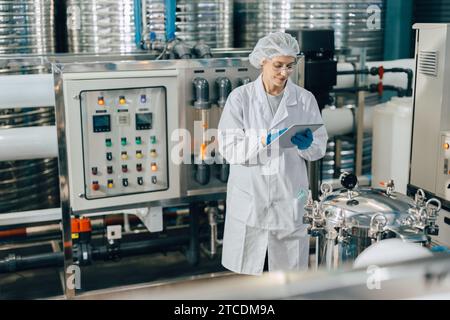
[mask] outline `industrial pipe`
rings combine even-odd
[[[27,256],[22,256],[11,254],[5,258],[0,260],[0,273],[16,272],[16,271],[39,268],[62,266],[64,265],[64,255],[61,251]],[[182,245],[187,245],[192,241],[190,236],[172,236],[167,238],[142,241],[126,242],[120,244],[120,256],[130,256],[150,253],[162,251],[169,248]],[[92,247],[92,260],[103,260],[108,256],[109,252],[107,246],[102,246],[98,247]],[[194,235],[202,240],[205,240],[209,238],[209,234],[201,235]],[[188,256],[188,260],[193,257]],[[193,254],[197,255],[198,251]],[[196,262],[198,262],[198,258],[197,256]]]
[[[400,60],[384,61],[378,61],[366,62],[365,66],[370,69],[371,68],[378,68],[379,66],[383,66],[384,70],[388,70],[396,68],[415,70],[415,59],[400,59]],[[408,78],[408,73],[406,81],[404,76],[402,73],[392,72],[383,75],[383,84],[388,85],[392,85],[398,87],[403,87],[407,86]],[[337,82],[334,88],[335,89],[352,87],[355,85],[355,81],[356,75],[353,73],[342,75],[337,77]],[[344,62],[340,62],[337,66],[338,74],[347,71],[353,72],[355,70],[355,66],[353,64]],[[368,75],[367,80],[369,84],[377,84],[380,80],[379,75]],[[356,69],[358,69],[358,65],[356,65]]]
[[[0,161],[21,160],[47,158],[57,157],[58,151],[57,143],[56,126],[37,126],[35,127],[16,128],[6,129],[0,129]]]

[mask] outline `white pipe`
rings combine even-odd
[[[54,126],[42,126],[38,127],[13,128],[9,129],[0,129],[0,161],[24,160],[31,159],[52,158],[58,156],[58,149],[56,127]]]
[[[384,61],[379,61],[367,62],[366,65],[367,68],[383,66],[386,69],[397,67],[400,68],[407,68],[415,71],[415,59],[400,59],[400,60]],[[382,81],[384,85],[391,85],[404,88],[406,89],[407,83],[407,75],[404,73],[393,73],[389,72],[384,74]],[[355,75],[337,75],[337,85],[333,88],[343,88],[354,87]],[[353,64],[349,63],[338,63],[337,67],[337,71],[347,71],[354,70]],[[377,84],[380,80],[378,76],[367,75],[367,77],[369,84]],[[356,66],[357,70],[359,68],[357,64]]]
[[[43,126],[41,127],[31,127],[4,129],[0,129],[0,161],[10,161],[17,160],[51,158],[58,156],[57,134],[55,126]],[[354,119],[352,111],[348,108],[333,108],[323,108],[322,115],[326,129],[330,138],[336,135],[344,135],[353,132]],[[366,109],[364,116],[364,126],[366,132],[371,131],[372,127],[372,117],[374,107]]]
[[[352,132],[354,127],[354,118],[353,113],[351,109],[346,107],[341,108],[330,107],[322,109],[322,116],[328,135],[330,138],[336,135],[343,135],[348,134]],[[373,123],[373,112],[376,107],[367,107],[364,112],[364,128],[365,132],[372,132]]]
[[[55,105],[53,74],[36,74],[34,75],[12,75],[0,76],[0,109],[5,108],[43,107]]]

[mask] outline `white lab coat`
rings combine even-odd
[[[231,164],[227,192],[227,203],[222,262],[225,267],[236,272],[250,274],[260,274],[263,267],[265,254],[268,247],[269,261],[269,270],[280,269],[304,269],[308,258],[297,256],[305,253],[309,243],[306,228],[302,221],[307,190],[309,186],[305,160],[313,161],[324,157],[328,135],[324,126],[313,133],[314,138],[311,146],[304,151],[297,148],[280,149],[278,154],[255,163],[254,155],[264,149],[263,138],[270,130],[287,128],[294,124],[310,124],[323,123],[317,103],[312,93],[296,85],[288,78],[284,94],[275,116],[272,114],[260,75],[255,81],[237,88],[230,93],[223,111],[218,127],[219,131],[218,140],[220,155]],[[286,243],[289,239],[297,242]],[[287,250],[290,252],[276,252]]]

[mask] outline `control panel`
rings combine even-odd
[[[440,152],[438,160],[437,185],[436,188],[436,195],[450,202],[450,131],[441,131],[440,148]]]
[[[165,69],[161,63],[150,66],[126,62],[112,62],[108,64],[96,63],[84,65],[68,63],[54,66],[56,109],[58,131],[60,172],[62,184],[62,203],[67,202],[73,213],[87,214],[97,210],[109,210],[115,208],[127,208],[147,206],[150,202],[180,198],[180,166],[170,160],[169,155],[176,143],[170,139],[171,133],[179,128],[179,97],[178,93],[179,73],[176,69]]]
[[[84,91],[80,92],[80,105],[82,117],[82,124],[84,163],[85,195],[87,199],[92,199],[145,192],[159,191],[168,189],[167,142],[167,120],[166,89],[162,87],[138,88]]]

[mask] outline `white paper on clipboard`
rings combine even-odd
[[[271,148],[271,146],[275,145],[280,148],[288,148],[297,147],[291,142],[291,138],[298,132],[300,132],[304,131],[309,128],[312,132],[314,132],[318,129],[324,125],[322,124],[306,124],[302,125],[293,125],[288,128],[284,133],[272,141],[271,142],[267,147]]]

